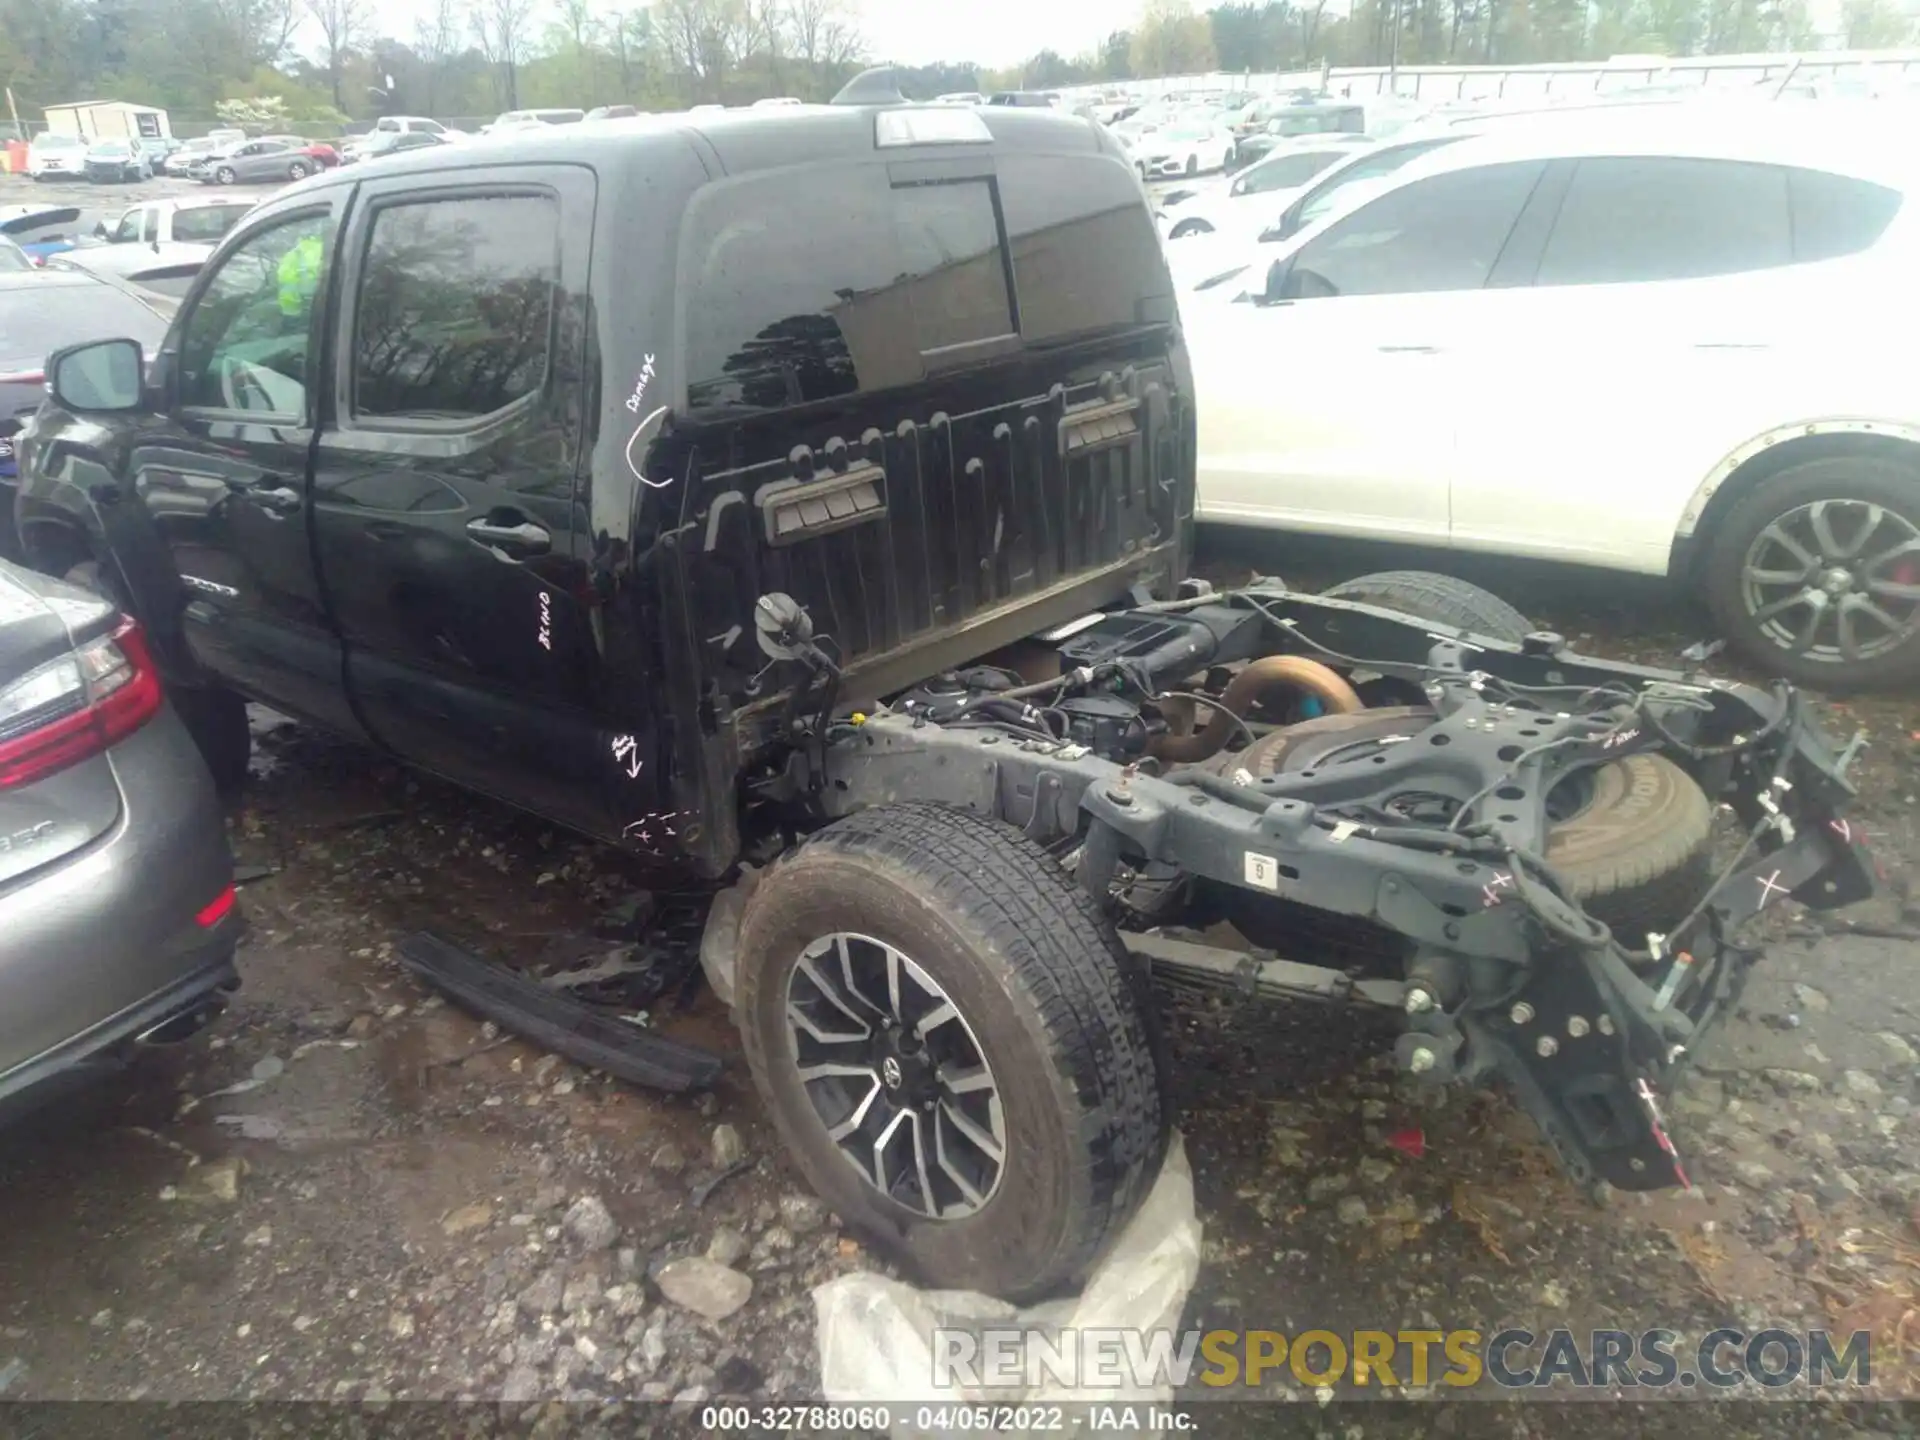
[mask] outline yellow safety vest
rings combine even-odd
[[[278,266],[278,305],[284,316],[296,317],[303,313],[317,291],[324,262],[324,242],[320,236],[309,236],[299,242],[284,255]]]

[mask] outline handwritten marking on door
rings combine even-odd
[[[551,651],[552,647],[551,625],[552,627],[551,598],[549,593],[543,590],[539,594],[539,617],[538,640],[542,648]]]
[[[685,812],[673,811],[646,815],[624,827],[623,836],[643,849],[656,852],[669,841],[677,839],[678,833],[674,823]]]
[[[615,761],[627,774],[630,778],[637,778],[643,767],[643,762],[638,753],[637,742],[633,736],[627,735],[614,738],[612,742],[612,751]]]
[[[645,393],[655,374],[655,355],[646,354],[632,394],[624,403],[630,413],[639,414]]]
[[[672,483],[671,478],[664,480],[652,480],[644,474],[634,454],[636,444],[666,412],[668,407],[661,406],[646,417],[635,430],[627,443],[625,454],[630,470],[642,484],[655,489],[665,488]]]

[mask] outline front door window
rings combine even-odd
[[[297,215],[253,234],[225,257],[185,323],[180,344],[180,401],[185,407],[243,412],[302,420],[308,417],[309,367],[313,353],[313,313],[329,256],[333,225],[330,214]]]

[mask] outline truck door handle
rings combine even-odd
[[[258,476],[248,481],[229,479],[226,484],[231,492],[254,503],[265,512],[278,516],[292,515],[302,509],[303,497],[300,491],[289,484],[287,478],[281,475],[269,473]]]
[[[514,523],[502,523],[489,517],[483,517],[467,523],[467,533],[478,542],[517,558],[545,554],[550,549],[551,535],[546,528],[524,519]]]

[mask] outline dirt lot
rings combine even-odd
[[[604,950],[636,888],[617,858],[524,817],[262,716],[255,782],[231,823],[239,862],[268,872],[242,891],[254,931],[240,958],[246,986],[211,1036],[7,1137],[0,1155],[0,1392],[11,1398],[603,1399],[810,1395],[816,1373],[810,1286],[871,1261],[797,1184],[735,1062],[714,1094],[684,1102],[632,1091],[503,1037],[430,995],[396,967],[394,944],[423,926],[523,966]],[[1676,1105],[1675,1130],[1697,1190],[1592,1204],[1561,1181],[1525,1120],[1499,1100],[1458,1094],[1437,1106],[1400,1082],[1380,1058],[1379,1026],[1326,1013],[1188,1005],[1170,1014],[1176,1081],[1208,1242],[1187,1322],[1204,1329],[1607,1328],[1875,1328],[1879,1375],[1893,1379],[1920,1263],[1914,1154],[1920,909],[1909,902],[1920,817],[1920,699],[1827,699],[1830,728],[1868,731],[1858,813],[1888,872],[1882,896],[1842,918],[1779,917],[1771,957]],[[1514,565],[1444,561],[1596,651],[1662,662],[1698,636],[1658,588]],[[1561,1422],[1554,1406],[1439,1405],[1345,1413],[1327,1434],[1538,1434]],[[1205,570],[1223,580],[1258,570],[1308,584],[1399,564],[1399,557],[1315,550],[1310,565],[1264,541],[1211,540]],[[710,1251],[753,1279],[752,1299],[722,1323],[665,1300],[651,1277],[668,1258]],[[1741,1408],[1732,1430],[1834,1434],[1852,1423],[1831,1406]],[[722,1012],[704,992],[686,1009],[663,1005],[655,1023],[738,1058]],[[1269,1433],[1270,1410],[1217,1406],[1204,1412],[1204,1434]],[[1277,1371],[1262,1398],[1315,1399]]]

